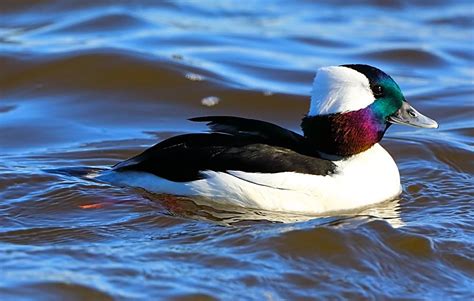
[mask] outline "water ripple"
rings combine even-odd
[[[332,299],[472,299],[473,259],[473,223],[474,125],[472,52],[472,3],[468,1],[420,1],[388,0],[315,2],[302,0],[262,3],[258,1],[216,1],[134,2],[25,0],[0,2],[0,65],[0,231],[1,293],[2,299],[78,300],[147,299],[151,296],[180,300],[227,300]],[[206,130],[186,118],[203,115],[235,115],[267,120],[298,131],[300,118],[307,112],[312,79],[318,66],[368,62],[392,74],[413,106],[440,122],[440,129],[429,131],[392,126],[382,142],[398,164],[404,189],[400,199],[333,216],[312,216],[216,206],[199,200],[175,196],[150,194],[143,191],[110,186],[88,177],[175,134]],[[220,99],[212,106],[203,106],[201,101],[210,97]]]

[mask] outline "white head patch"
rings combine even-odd
[[[331,66],[318,69],[317,74],[314,80],[311,98],[310,110],[308,115],[312,116],[354,111],[364,108],[373,103],[375,99],[370,88],[369,81],[365,75],[351,68],[340,66]]]

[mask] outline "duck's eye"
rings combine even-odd
[[[383,96],[383,87],[379,85],[374,85],[372,89],[375,97],[378,97],[376,98]]]
[[[408,112],[409,116],[414,118],[418,116],[416,112],[417,111],[415,111],[411,109],[410,109],[406,112]]]

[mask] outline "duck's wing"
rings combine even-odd
[[[195,121],[207,121],[214,124],[213,129],[219,131],[211,133],[187,134],[176,136],[163,141],[148,149],[139,155],[118,164],[112,168],[116,171],[141,171],[148,172],[169,180],[183,182],[200,179],[204,177],[202,172],[208,170],[225,172],[232,171],[238,171],[260,173],[294,172],[307,174],[326,175],[335,171],[335,165],[330,161],[301,153],[297,149],[302,146],[293,140],[298,139],[297,134],[269,123],[262,122],[267,128],[263,131],[257,127],[250,127],[252,123],[258,126],[261,122],[254,120],[241,120],[226,117],[219,122],[215,119],[211,121],[208,119],[216,117],[204,117]]]
[[[239,117],[229,116],[206,116],[191,118],[189,120],[197,122],[207,122],[207,126],[211,129],[212,132],[219,133],[225,133],[235,135],[257,137],[261,140],[266,141],[273,145],[288,146],[295,146],[304,142],[304,137],[294,132],[272,123],[264,121]]]

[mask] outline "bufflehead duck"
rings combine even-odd
[[[317,214],[328,212],[353,209],[395,198],[401,193],[399,171],[392,157],[378,143],[392,123],[425,128],[438,128],[435,121],[421,114],[409,105],[396,82],[387,73],[368,65],[354,64],[319,68],[314,81],[309,112],[301,121],[302,135],[268,122],[237,117],[215,116],[191,118],[193,122],[206,122],[210,129],[210,133],[192,133],[172,137],[157,144],[138,155],[116,165],[100,178],[115,184],[142,188],[150,192],[205,197],[220,203],[276,211],[297,212]]]

